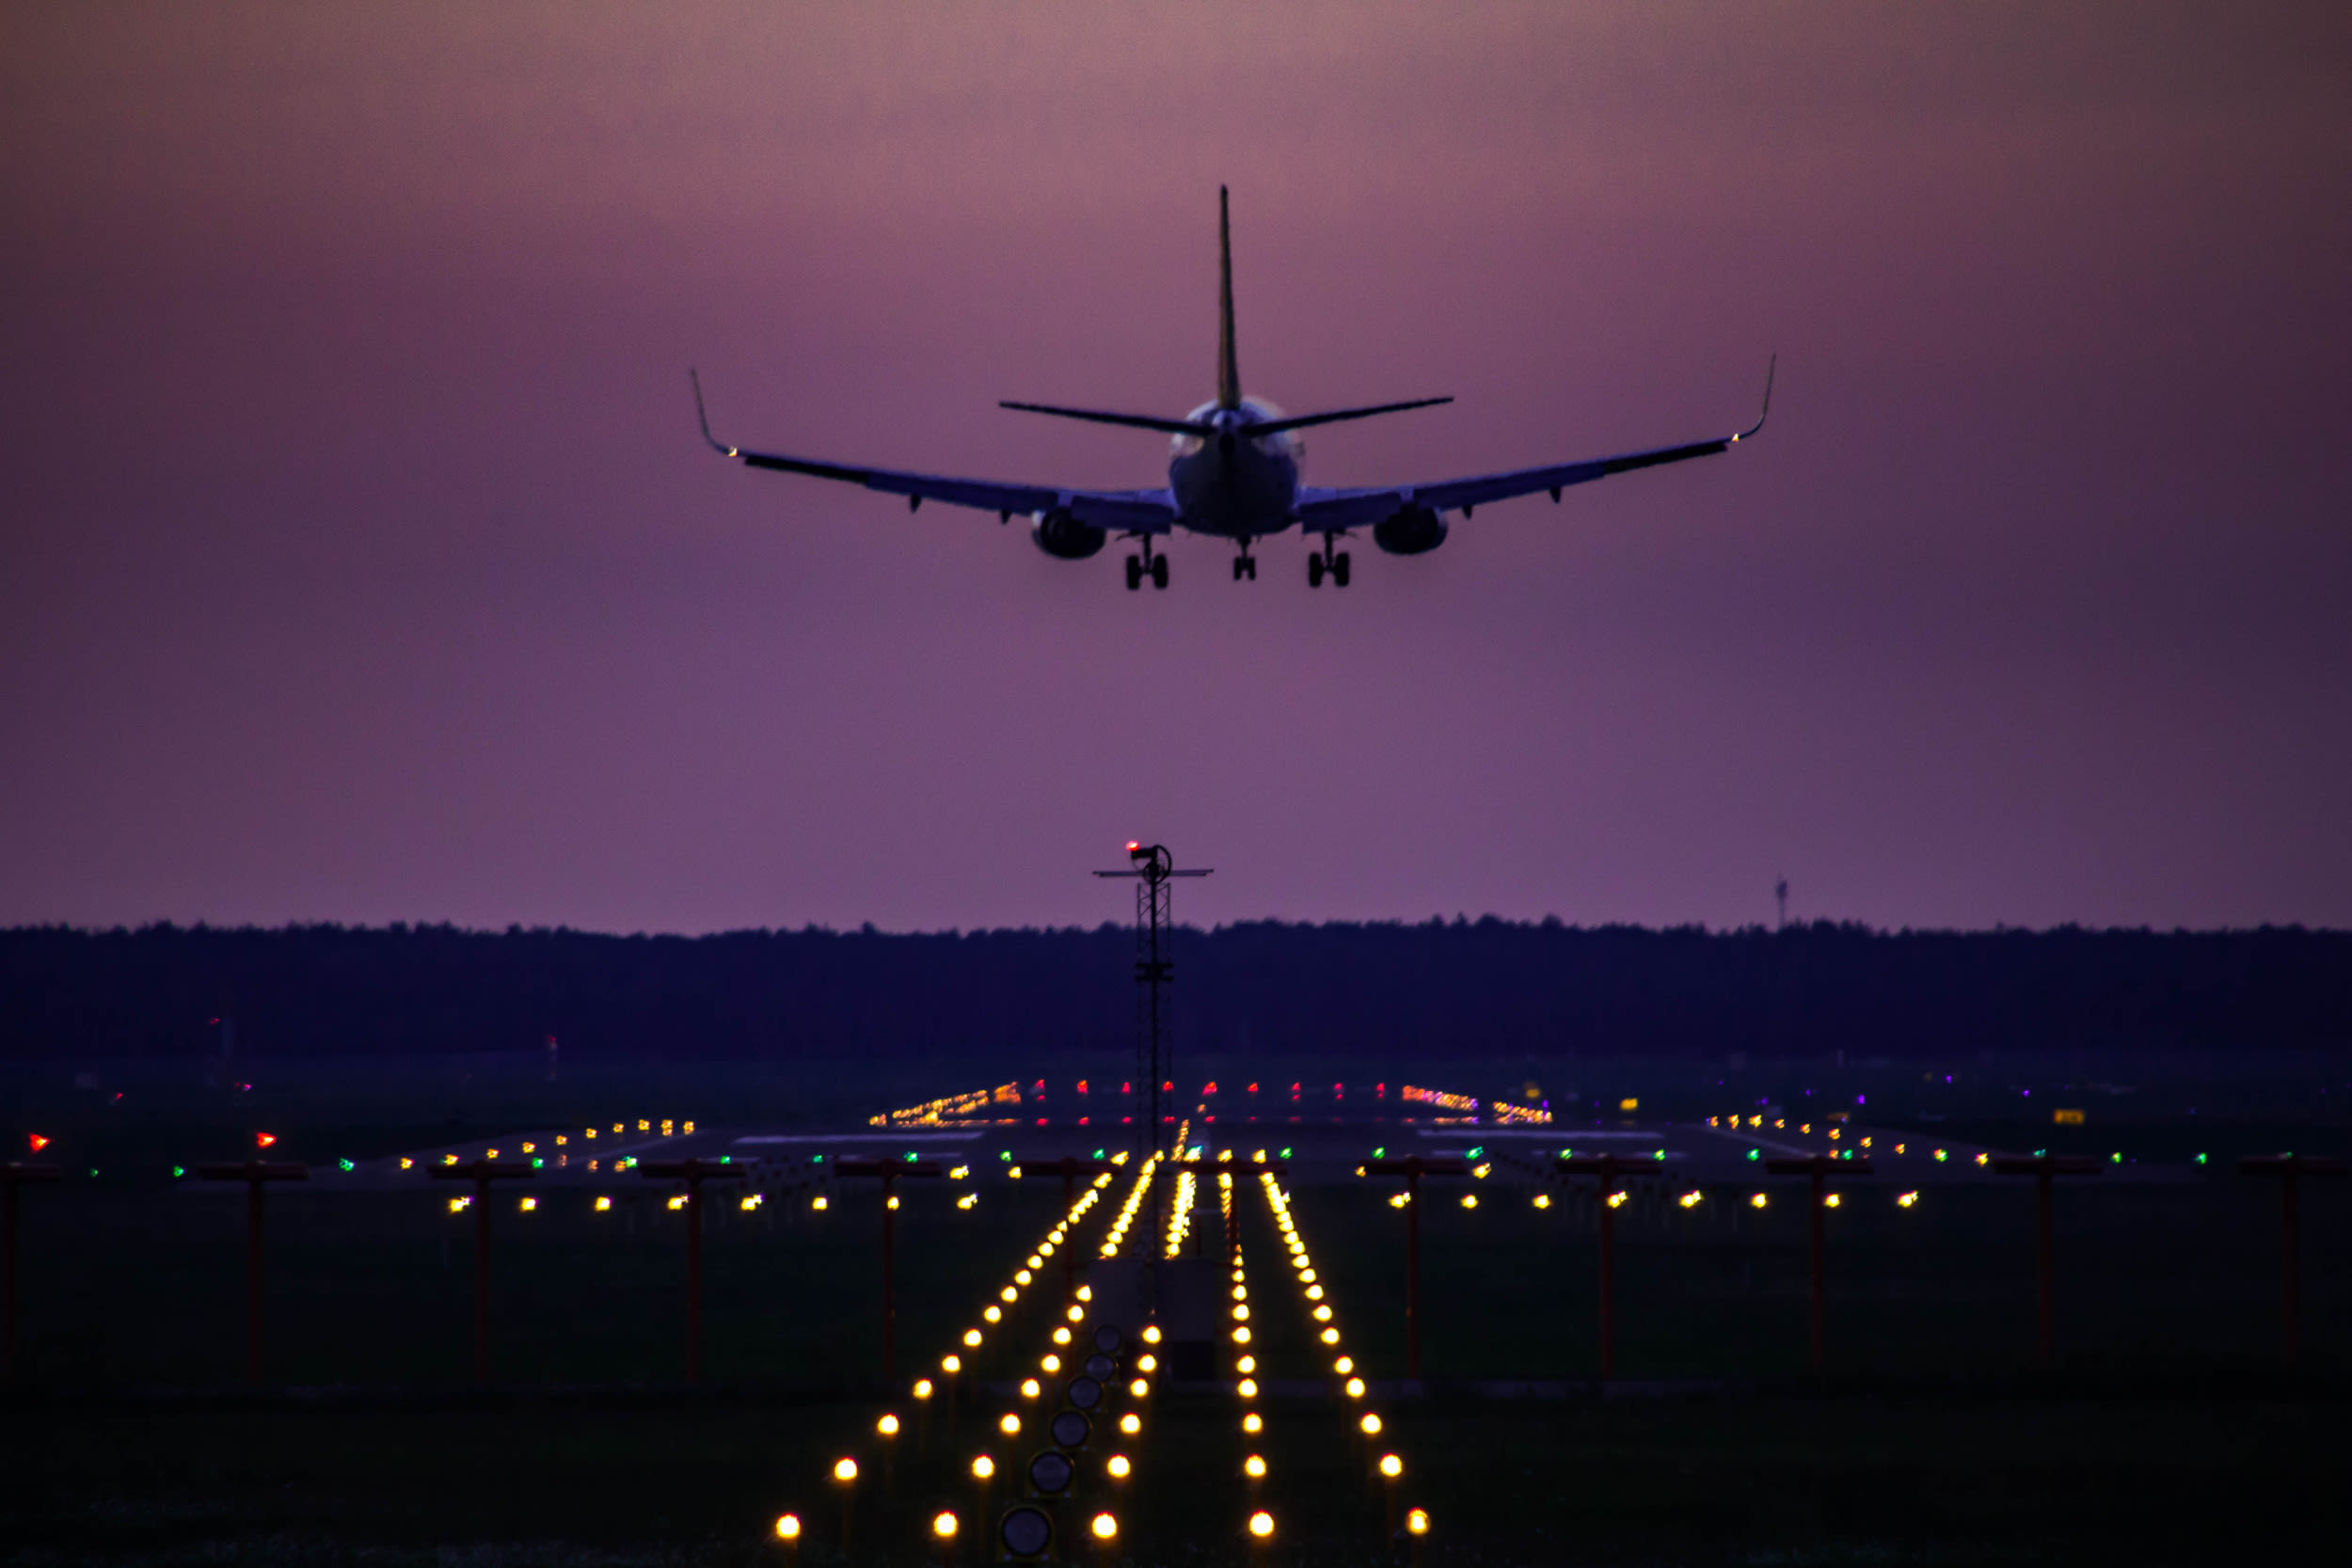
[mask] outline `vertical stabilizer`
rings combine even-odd
[[[1217,377],[1217,406],[1222,409],[1238,409],[1242,402],[1236,359],[1232,264],[1227,189],[1220,185],[1219,242],[1220,245],[1220,329]]]

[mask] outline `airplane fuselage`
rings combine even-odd
[[[1252,436],[1249,427],[1279,417],[1277,411],[1247,398],[1237,409],[1221,409],[1214,402],[1193,411],[1186,420],[1214,424],[1219,433],[1210,436],[1184,435],[1174,437],[1168,473],[1179,526],[1196,533],[1247,541],[1281,532],[1294,525],[1303,448],[1288,431]]]

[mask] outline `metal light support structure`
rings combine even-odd
[[[263,1235],[264,1184],[273,1180],[306,1180],[310,1172],[303,1164],[250,1161],[237,1164],[210,1164],[198,1166],[198,1175],[201,1180],[244,1181],[248,1187],[248,1382],[258,1386],[262,1380],[263,1354]]]
[[[487,1159],[477,1159],[465,1164],[434,1166],[430,1176],[437,1180],[469,1180],[474,1183],[475,1236],[475,1366],[477,1382],[487,1386],[490,1380],[489,1283],[489,1184],[498,1180],[532,1178],[534,1167],[520,1162],[494,1162]]]
[[[1139,1081],[1136,1115],[1147,1121],[1149,1143],[1137,1149],[1138,1155],[1160,1151],[1160,1088],[1164,1072],[1172,1079],[1172,1049],[1166,1044],[1167,1014],[1162,989],[1172,981],[1172,880],[1181,878],[1202,878],[1214,873],[1208,869],[1176,869],[1170,852],[1163,846],[1130,842],[1126,847],[1132,863],[1129,869],[1094,872],[1096,878],[1136,879],[1136,957],[1134,973],[1139,986],[1137,1070],[1150,1069]],[[1154,1183],[1154,1220],[1158,1216]]]
[[[1468,1164],[1461,1156],[1413,1156],[1401,1159],[1378,1159],[1368,1161],[1362,1168],[1368,1176],[1389,1177],[1401,1176],[1406,1179],[1407,1231],[1407,1329],[1408,1377],[1417,1383],[1422,1377],[1421,1333],[1419,1308],[1419,1184],[1424,1176],[1464,1177],[1469,1174]]]
[[[1871,1176],[1872,1168],[1867,1159],[1843,1159],[1830,1154],[1767,1159],[1766,1169],[1772,1176],[1809,1176],[1810,1290],[1809,1332],[1811,1369],[1818,1377],[1825,1369],[1825,1286],[1824,1264],[1825,1236],[1824,1212],[1827,1206],[1827,1181],[1833,1178]]]
[[[937,1178],[944,1173],[937,1160],[893,1160],[866,1158],[842,1158],[834,1163],[835,1178],[877,1178],[882,1181],[883,1196],[882,1212],[882,1377],[885,1386],[895,1386],[895,1181],[902,1177]]]
[[[8,1163],[0,1165],[0,1379],[13,1385],[18,1373],[18,1268],[19,1187],[27,1183],[53,1183],[62,1181],[62,1169],[55,1165]]]
[[[2099,1162],[2087,1156],[2043,1154],[2032,1157],[1995,1157],[1989,1163],[1995,1175],[2036,1177],[2037,1180],[2037,1259],[2039,1311],[2039,1358],[2045,1369],[2054,1362],[2054,1303],[2053,1178],[2062,1175],[2096,1175],[2101,1168]]]
[[[642,1163],[636,1167],[645,1179],[682,1180],[687,1184],[688,1245],[688,1383],[700,1384],[703,1372],[702,1292],[702,1212],[701,1184],[707,1180],[747,1180],[749,1173],[729,1162],[692,1159]]]
[[[1024,1178],[1059,1175],[1063,1188],[1063,1212],[1066,1216],[1074,1204],[1077,1177],[1083,1174],[1090,1180],[1100,1173],[1117,1169],[1109,1161],[1067,1156],[1056,1161],[1015,1161],[1010,1168]],[[1064,1260],[1065,1294],[1074,1294],[1077,1248],[1071,1246],[1060,1248]]]
[[[2285,1155],[2243,1157],[2236,1163],[2240,1175],[2271,1176],[2280,1181],[2282,1210],[2282,1325],[2284,1363],[2290,1370],[2297,1363],[2299,1344],[2299,1237],[2297,1184],[2303,1176],[2344,1176],[2347,1167],[2341,1158]]]
[[[1622,1190],[1625,1178],[1639,1174],[1656,1174],[1657,1162],[1606,1154],[1595,1156],[1561,1156],[1556,1159],[1557,1169],[1565,1176],[1597,1176],[1599,1180],[1598,1261],[1599,1278],[1599,1354],[1600,1379],[1605,1383],[1613,1377],[1613,1207],[1608,1200]]]

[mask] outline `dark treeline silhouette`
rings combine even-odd
[[[1722,931],[1513,923],[1491,919],[1416,924],[1243,924],[1179,934],[1175,1037],[1183,1049],[1370,1058],[1671,1054],[1928,1058],[1992,1051],[2338,1048],[2352,1042],[2352,933],[2280,928],[2214,932],[2061,929],[1886,933],[1845,924]],[[199,1056],[220,1052],[229,1017],[236,1055],[314,1057],[533,1051],[554,1035],[567,1058],[1020,1058],[1043,1051],[1120,1049],[1134,1039],[1133,934],[1123,927],[896,935],[871,930],[748,931],[692,938],[427,926],[366,928],[314,925],[274,929],[154,927],[97,932],[47,927],[0,931],[0,1055],[19,1059]]]

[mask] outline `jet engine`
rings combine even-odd
[[[1373,533],[1375,544],[1383,552],[1400,555],[1413,555],[1434,550],[1444,542],[1448,534],[1448,525],[1434,509],[1408,505],[1375,525]]]
[[[1104,529],[1081,522],[1066,510],[1048,511],[1032,527],[1032,537],[1035,544],[1047,554],[1062,560],[1084,560],[1104,549],[1107,535]]]

